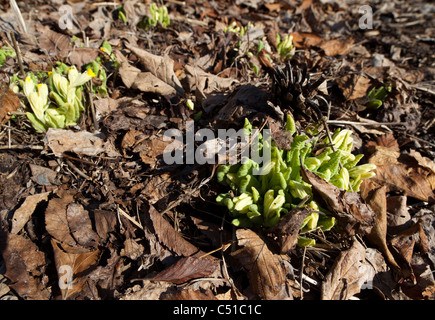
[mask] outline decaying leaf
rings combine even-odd
[[[247,229],[238,229],[236,232],[238,243],[242,248],[232,254],[247,270],[252,291],[261,299],[268,300],[283,300],[292,299],[291,293],[286,286],[286,281],[284,269],[278,257],[272,253],[265,243],[254,231]]]
[[[4,83],[2,83],[0,90],[0,125],[2,125],[8,122],[11,117],[10,113],[15,111],[19,109],[21,105],[19,99],[13,91]]]
[[[371,179],[380,186],[385,185],[387,188],[387,192],[394,191],[403,192],[406,196],[415,198],[423,201],[434,202],[435,198],[434,188],[435,184],[435,173],[429,168],[420,166],[416,160],[405,155],[381,146],[376,146],[367,162],[376,164],[376,176]]]
[[[296,208],[291,211],[287,214],[280,220],[276,226],[268,231],[272,233],[277,237],[277,239],[280,249],[282,255],[287,253],[296,246],[301,226],[304,220],[312,211],[307,207],[304,208]]]
[[[96,247],[99,241],[99,237],[92,228],[92,223],[88,212],[84,209],[82,205],[76,203],[72,203],[67,206],[66,211],[66,216],[71,235],[80,246],[91,249]]]
[[[191,288],[186,288],[188,289],[183,289],[176,292],[173,292],[165,293],[161,296],[161,300],[191,300],[195,301],[202,300],[217,300],[216,296],[215,295],[212,291],[211,289],[203,290],[195,290]]]
[[[320,203],[324,203],[331,215],[337,218],[337,226],[351,235],[357,233],[362,234],[366,234],[370,232],[374,224],[375,218],[375,213],[371,207],[365,202],[359,193],[346,191],[340,189],[311,172],[307,170],[302,166],[301,169],[301,175],[304,181],[312,185],[313,195]]]
[[[2,256],[6,267],[5,276],[10,280],[9,287],[13,289],[21,298],[29,300],[46,300],[50,298],[51,294],[45,284],[47,280],[45,273],[47,263],[44,254],[31,240],[27,239],[22,236],[13,234],[9,234],[0,242],[5,246],[2,252]]]
[[[321,291],[321,300],[345,300],[360,292],[362,285],[368,280],[367,275],[368,266],[365,262],[365,257],[366,255],[364,247],[358,241],[354,241],[352,246],[349,250],[342,251],[334,263],[322,284]]]
[[[187,80],[191,91],[199,90],[200,92],[208,94],[217,91],[223,91],[230,88],[233,85],[238,82],[236,79],[228,78],[224,78],[208,73],[197,67],[186,65],[185,70],[187,74]]]
[[[342,91],[344,96],[347,100],[353,100],[358,98],[365,97],[370,86],[371,80],[361,75],[354,74],[346,75],[341,78],[337,79],[338,85]]]
[[[62,294],[62,298],[66,299],[81,291],[84,285],[86,284],[87,276],[98,263],[101,255],[101,253],[99,249],[93,251],[78,253],[72,253],[64,250],[62,243],[52,238],[52,245],[55,259],[55,263],[59,278],[59,283]]]
[[[59,129],[55,129],[49,128],[44,139],[45,146],[50,148],[53,153],[58,157],[62,156],[63,153],[68,152],[72,152],[81,155],[95,156],[105,152],[104,141],[98,134],[94,134],[83,130],[81,131],[75,132],[71,130]]]
[[[184,90],[180,82],[176,76],[174,72],[174,62],[171,58],[167,57],[158,56],[150,53],[140,48],[138,48],[127,43],[126,42],[126,47],[130,49],[138,58],[141,62],[145,69],[145,71],[150,73],[154,76],[162,81],[174,89],[175,89],[178,94],[183,94]]]
[[[181,284],[189,281],[193,279],[202,278],[204,277],[209,278],[214,278],[219,275],[220,271],[220,264],[219,260],[194,257],[181,257],[175,264],[160,272],[156,275],[151,278],[148,278],[148,280],[153,281],[165,281],[170,282],[176,284]]]
[[[157,235],[158,241],[170,250],[180,256],[195,256],[197,257],[206,254],[200,250],[195,246],[183,238],[181,234],[173,228],[173,227],[150,203],[148,213],[145,213],[145,225],[149,226],[154,232]],[[212,258],[210,255],[206,257]]]
[[[21,231],[21,230],[29,220],[35,209],[39,203],[43,201],[47,201],[50,192],[44,192],[46,193],[41,193],[33,195],[28,196],[23,203],[14,213],[12,220],[12,226],[11,233],[16,234]]]
[[[372,229],[368,235],[367,233],[367,239],[373,244],[377,246],[379,250],[383,253],[386,259],[394,269],[399,270],[400,268],[396,262],[387,245],[387,211],[386,188],[385,186],[379,187],[380,188],[366,190],[370,185],[370,181],[364,185],[364,189],[361,189],[361,193],[375,213],[375,218],[374,225]],[[363,195],[367,193],[367,196]]]

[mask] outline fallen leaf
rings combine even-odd
[[[194,279],[206,277],[207,278],[218,278],[220,271],[220,264],[219,260],[194,257],[183,257],[176,262],[176,263],[152,277],[146,280],[153,281],[164,281],[173,283],[179,285]]]
[[[268,300],[287,300],[292,299],[291,293],[287,289],[284,269],[280,262],[279,258],[270,251],[266,244],[254,231],[247,229],[238,229],[236,232],[238,243],[242,248],[231,254],[248,270],[248,276],[252,292],[261,299]]]
[[[11,233],[14,234],[18,234],[21,230],[27,223],[34,212],[38,204],[43,201],[47,201],[50,194],[50,192],[44,192],[46,193],[41,193],[33,195],[28,196],[24,201],[22,205],[14,212],[12,220],[12,224]]]
[[[71,236],[69,227],[68,226],[68,220],[66,214],[66,208],[73,200],[73,194],[67,193],[63,194],[61,198],[54,198],[49,201],[45,214],[45,219],[46,229],[49,234],[58,241],[67,245],[73,248],[76,246],[76,240]]]
[[[375,170],[376,175],[371,179],[379,185],[383,185],[387,186],[387,192],[396,191],[404,193],[405,195],[422,201],[435,202],[435,194],[433,190],[433,184],[435,180],[435,174],[429,169],[420,166],[415,160],[410,159],[405,155],[384,147],[376,146],[372,154],[368,160],[368,162],[376,165],[378,167]]]
[[[66,209],[66,216],[70,233],[79,246],[89,249],[94,249],[98,246],[99,238],[95,232],[92,227],[92,223],[88,212],[84,209],[82,205],[75,203],[70,203]]]
[[[290,34],[293,36],[293,43],[296,47],[303,48],[308,48],[310,47],[319,45],[323,40],[321,37],[313,33],[303,32],[294,32]]]
[[[9,287],[13,289],[22,299],[31,300],[48,300],[52,294],[44,284],[47,280],[45,275],[45,271],[47,264],[44,253],[30,240],[19,235],[11,234],[7,234],[1,242],[5,245],[2,255],[5,266],[5,276],[10,280]]]
[[[71,48],[67,55],[67,63],[70,65],[74,65],[79,69],[77,70],[81,70],[82,66],[83,66],[94,61],[99,57],[100,51],[98,48],[90,48],[84,47],[86,48]]]
[[[342,91],[344,97],[348,100],[353,100],[367,96],[367,90],[369,89],[371,81],[367,78],[357,74],[350,74],[339,78],[336,80],[339,87]]]
[[[333,40],[328,40],[323,42],[320,46],[324,51],[327,56],[334,56],[345,55],[349,53],[353,45],[354,41],[353,39],[342,40],[336,39],[331,39]]]
[[[136,47],[126,43],[126,47],[132,51],[138,58],[144,67],[145,71],[149,72],[154,76],[162,81],[171,87],[175,89],[178,94],[184,94],[184,90],[180,82],[176,76],[174,72],[174,62],[171,58],[158,56],[150,53],[145,50]]]
[[[369,280],[368,272],[369,268],[365,261],[366,253],[364,247],[356,239],[349,249],[341,252],[323,281],[321,288],[321,300],[346,300],[361,291],[363,284]]]
[[[81,155],[95,156],[105,152],[104,141],[99,135],[82,130],[82,131],[75,132],[71,130],[59,129],[54,129],[50,128],[47,132],[44,141],[45,146],[50,148],[56,157],[61,157],[64,152],[72,152]]]
[[[364,201],[360,194],[361,193],[345,191],[338,188],[321,178],[317,175],[307,170],[302,165],[301,170],[301,176],[304,181],[312,185],[312,189],[314,197],[320,203],[324,203],[331,215],[337,218],[337,225],[340,229],[345,230],[348,234],[352,235],[356,233],[364,235],[370,232],[373,226],[375,217],[375,213],[371,207]]]
[[[144,247],[136,241],[134,239],[128,238],[124,241],[124,246],[120,254],[121,256],[125,256],[129,258],[129,259],[136,260],[142,256],[144,252]]]
[[[181,234],[173,228],[173,226],[155,209],[153,205],[149,204],[149,209],[144,216],[145,220],[145,225],[151,228],[157,236],[158,241],[163,245],[173,252],[180,256],[186,256],[184,257],[193,256],[197,257],[206,254],[200,250],[195,246],[183,238]],[[206,256],[212,260],[213,256]]]
[[[187,82],[191,92],[195,92],[195,90],[198,90],[205,94],[209,94],[218,91],[224,91],[230,88],[239,81],[235,79],[229,78],[224,78],[208,73],[197,67],[186,65],[185,67]]]
[[[392,267],[398,270],[400,269],[389,249],[387,245],[387,210],[386,187],[384,186],[377,188],[370,188],[370,184],[366,183],[361,190],[361,194],[376,214],[373,228],[371,230],[367,235],[367,239],[379,249],[384,255],[386,259]]]
[[[286,254],[296,246],[301,226],[304,220],[312,211],[307,207],[303,208],[296,208],[291,211],[287,214],[280,220],[276,226],[268,230],[277,237],[277,242],[279,246],[281,254]]]
[[[42,52],[43,52],[48,56],[57,56],[65,58],[68,54],[68,53],[72,48],[70,44],[70,37],[66,35],[52,31],[49,27],[44,27],[39,38],[38,42]]]
[[[53,170],[49,168],[44,167],[33,164],[29,164],[32,174],[32,180],[39,185],[46,186],[55,185],[59,185],[60,183],[57,177],[57,173]]]
[[[59,279],[59,283],[61,286],[62,298],[66,299],[81,291],[84,285],[86,284],[87,276],[98,263],[101,255],[101,253],[98,249],[94,251],[79,253],[72,253],[64,250],[62,243],[52,238],[51,242],[53,250],[55,263]]]
[[[10,113],[15,111],[19,109],[21,105],[19,99],[13,91],[4,83],[1,84],[0,93],[0,125],[6,124],[8,122],[12,115]]]
[[[204,300],[217,300],[216,296],[214,294],[211,289],[203,290],[195,290],[191,288],[185,288],[187,289],[182,289],[176,292],[174,292],[164,293],[160,298],[160,300],[189,300],[193,301]]]
[[[366,144],[367,148],[376,148],[376,146],[380,146],[388,148],[396,152],[400,152],[400,148],[398,143],[394,136],[394,134],[389,132],[377,137],[375,141],[370,141]]]

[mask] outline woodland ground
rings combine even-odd
[[[435,298],[435,138],[435,54],[435,5],[429,1],[308,0],[300,1],[162,1],[169,11],[170,25],[141,28],[148,14],[150,1],[18,1],[27,30],[23,29],[8,1],[0,1],[0,25],[2,46],[13,45],[13,33],[22,55],[7,58],[2,67],[0,150],[0,299],[117,299],[178,300],[235,299],[369,299],[398,300]],[[318,242],[313,248],[293,246],[283,254],[279,240],[264,229],[236,229],[224,208],[215,204],[215,197],[226,189],[215,181],[215,165],[166,165],[161,159],[168,142],[163,140],[163,133],[172,127],[185,132],[187,120],[195,119],[196,129],[242,128],[245,116],[257,126],[265,125],[280,135],[281,114],[292,112],[300,129],[316,121],[312,103],[328,118],[327,126],[331,131],[338,127],[352,129],[357,153],[364,153],[363,161],[377,164],[376,176],[363,183],[361,195],[377,214],[371,223],[356,209],[355,216],[339,218],[341,227],[324,233],[318,230],[308,234]],[[111,44],[119,67],[107,66],[107,96],[85,90],[86,109],[76,126],[52,133],[37,133],[23,112],[23,95],[8,91],[8,78],[51,71],[57,60],[79,68],[105,54],[99,49],[104,39]],[[287,62],[277,52],[276,33],[282,37],[292,33],[296,52]],[[368,107],[368,91],[388,85],[392,88],[378,109]],[[372,29],[361,28],[362,5],[372,8]],[[295,77],[273,79],[274,71],[291,64]],[[224,30],[235,21],[239,27],[253,25],[246,36]],[[64,5],[73,13],[70,27],[64,28],[68,21]],[[368,224],[372,231],[360,232],[357,226]],[[186,107],[187,98],[195,103],[193,111]],[[71,274],[73,282],[70,286],[61,286]],[[92,87],[102,85],[94,79]]]

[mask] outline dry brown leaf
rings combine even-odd
[[[216,296],[214,294],[211,289],[204,290],[195,290],[191,288],[185,288],[187,289],[182,289],[176,292],[172,292],[166,293],[162,295],[161,300],[190,300],[194,301],[203,300],[217,300]]]
[[[354,41],[353,39],[343,40],[335,39],[331,39],[333,40],[328,40],[323,42],[320,46],[324,51],[327,56],[332,56],[345,55],[349,53],[353,45]]]
[[[368,277],[368,267],[365,261],[366,253],[364,247],[359,242],[355,240],[351,248],[340,253],[327,275],[321,287],[321,300],[346,300],[360,292],[362,285],[369,280]]]
[[[181,234],[173,228],[173,227],[155,208],[150,203],[148,212],[145,216],[145,219],[150,219],[145,224],[151,228],[157,236],[158,241],[170,250],[180,256],[194,256],[198,257],[206,254],[200,250],[195,246],[183,238]],[[207,255],[207,258],[214,259],[213,257]]]
[[[206,277],[207,278],[216,278],[220,273],[220,264],[219,260],[215,259],[211,259],[194,257],[183,257],[174,264],[151,278],[148,278],[148,280],[153,281],[164,281],[173,283],[178,285],[189,281],[194,279]]]
[[[69,229],[72,236],[75,240],[80,246],[90,249],[95,249],[97,246],[99,241],[99,237],[92,228],[92,223],[88,213],[83,207],[82,205],[76,203],[72,203],[67,206],[66,211],[66,216],[68,224]]]
[[[304,208],[296,208],[291,211],[282,218],[275,227],[272,228],[268,231],[272,233],[277,237],[277,241],[279,245],[281,254],[286,254],[296,246],[301,226],[304,220],[312,211],[307,207]]]
[[[132,51],[136,55],[143,65],[145,69],[145,71],[149,72],[154,76],[162,81],[174,89],[175,89],[178,94],[185,94],[181,84],[179,80],[176,76],[174,72],[174,62],[171,58],[167,57],[163,57],[152,54],[140,48],[133,46],[126,42],[126,47]]]
[[[286,279],[284,269],[278,257],[271,252],[264,241],[253,231],[249,229],[238,229],[236,232],[238,243],[242,248],[232,254],[247,270],[252,291],[261,299],[268,300],[285,300],[292,299],[291,293],[286,289]]]
[[[45,300],[49,299],[51,294],[44,284],[47,280],[45,274],[46,263],[45,256],[31,240],[27,239],[22,236],[13,234],[8,234],[1,242],[6,244],[2,254],[6,269],[5,276],[10,280],[9,287],[13,289],[22,299],[31,300]]]
[[[386,259],[394,269],[398,270],[400,269],[389,249],[387,245],[387,211],[386,188],[385,186],[374,188],[368,183],[361,189],[361,193],[363,197],[371,207],[376,214],[374,226],[369,234],[367,234],[367,239],[373,244],[377,246],[379,250],[383,253]]]
[[[331,215],[337,218],[337,225],[340,229],[345,230],[348,234],[352,235],[356,233],[361,234],[366,234],[370,232],[374,223],[375,213],[371,207],[367,205],[359,193],[346,191],[340,189],[321,178],[317,175],[307,170],[302,165],[301,170],[301,175],[304,181],[312,185],[312,188],[314,196],[320,203],[324,203]]]
[[[51,242],[54,254],[56,268],[59,276],[59,282],[63,287],[60,288],[62,293],[62,298],[66,299],[81,291],[81,290],[86,283],[87,276],[98,263],[101,255],[101,253],[98,249],[94,251],[79,253],[73,253],[65,251],[63,244],[53,238]]]
[[[85,65],[94,61],[99,55],[101,51],[97,48],[90,48],[84,47],[86,48],[75,48],[68,52],[67,61],[68,65],[76,65],[79,70]]]
[[[208,73],[197,67],[186,65],[185,68],[187,80],[189,87],[191,92],[195,92],[196,89],[203,93],[208,94],[217,91],[223,91],[231,88],[234,84],[238,82],[236,79],[228,78],[224,78]]]
[[[430,170],[424,167],[419,166],[415,161],[409,161],[410,159],[388,148],[376,146],[374,152],[368,160],[368,162],[376,165],[376,175],[371,179],[379,185],[383,185],[387,186],[387,192],[394,191],[403,192],[406,196],[415,198],[424,201],[435,202],[435,195],[433,191],[432,181],[435,179],[435,174]]]
[[[67,57],[68,53],[72,48],[70,44],[70,37],[66,35],[53,31],[48,27],[44,27],[39,38],[39,45],[42,51],[48,56],[54,56]]]
[[[346,100],[353,100],[358,98],[365,97],[370,86],[370,79],[357,74],[350,74],[337,79],[337,83],[343,94]]]
[[[63,194],[61,198],[54,198],[50,200],[45,213],[45,219],[46,229],[49,234],[58,241],[63,243],[71,247],[76,246],[76,240],[71,236],[66,213],[66,208],[73,200],[73,194],[67,193]]]
[[[47,192],[28,196],[23,203],[14,213],[12,220],[12,224],[11,233],[16,234],[21,231],[21,230],[29,220],[38,204],[43,201],[47,201],[50,192]]]
[[[10,113],[15,111],[19,109],[21,105],[19,99],[16,95],[6,84],[2,83],[0,90],[0,125],[2,125],[8,122],[11,117]]]
[[[95,156],[105,152],[104,140],[100,138],[98,134],[91,133],[83,130],[81,131],[75,132],[71,130],[59,129],[55,129],[49,128],[44,139],[45,146],[50,148],[57,157],[61,157],[64,152],[72,152],[81,155]]]
[[[376,146],[380,146],[388,148],[396,152],[400,152],[400,148],[398,143],[396,139],[395,138],[393,133],[386,133],[382,135],[378,137],[377,137],[376,141],[370,141],[365,145],[370,149],[376,149]]]
[[[303,32],[294,32],[290,34],[293,36],[293,42],[296,47],[301,48],[308,48],[310,47],[319,45],[323,40],[321,37],[313,33]]]

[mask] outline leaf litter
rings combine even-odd
[[[100,1],[70,1],[75,16],[69,29],[57,27],[63,17],[55,5],[33,1],[20,2],[19,8],[27,25],[24,31],[8,2],[0,2],[1,46],[15,47],[9,33],[13,31],[21,54],[6,58],[0,70],[11,78],[23,69],[36,75],[50,71],[59,61],[80,68],[110,54],[100,48],[104,39],[112,46],[118,69],[105,65],[107,97],[92,91],[102,83],[97,79],[83,91],[87,108],[77,124],[66,129],[50,129],[45,133],[36,133],[24,115],[21,93],[16,93],[2,80],[0,114],[0,216],[1,220],[0,299],[88,299],[203,300],[225,299],[312,300],[361,299],[434,299],[435,233],[434,95],[433,12],[430,2],[373,4],[373,29],[359,28],[361,1],[231,2],[165,2],[171,22],[169,27],[145,25],[149,6],[134,0],[123,3],[124,22],[119,8]],[[285,114],[292,113],[299,129],[313,124],[320,114],[328,119],[316,128],[323,133],[334,128],[350,128],[365,163],[376,164],[376,176],[363,182],[360,193],[341,190],[301,166],[301,177],[312,186],[313,195],[338,221],[330,231],[314,230],[302,233],[301,226],[310,210],[295,207],[273,228],[236,229],[228,222],[232,219],[214,201],[222,189],[214,177],[216,166],[207,164],[165,164],[162,158],[169,143],[162,135],[168,129],[179,129],[185,138],[188,120],[195,120],[195,129],[241,128],[244,118],[272,129],[277,144],[288,149],[291,142],[280,126]],[[292,36],[295,49],[289,62],[279,57],[276,33]],[[316,245],[303,248],[297,245],[300,236],[316,239]],[[386,97],[373,102],[372,92],[388,87]],[[239,29],[226,31],[231,24]],[[38,6],[38,16],[31,12]],[[194,108],[186,106],[189,98]]]

